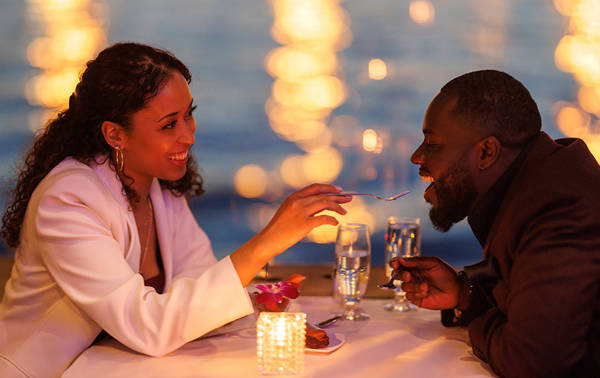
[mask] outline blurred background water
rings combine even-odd
[[[464,221],[444,235],[433,229],[427,216],[428,206],[421,196],[425,187],[408,158],[421,141],[421,123],[427,104],[445,82],[463,73],[482,68],[502,69],[522,81],[536,99],[543,118],[543,129],[553,137],[574,136],[585,138],[592,151],[599,157],[600,71],[600,2],[593,0],[449,0],[173,0],[0,0],[0,175],[5,189],[13,184],[16,168],[35,131],[64,104],[73,89],[83,64],[108,44],[120,41],[137,41],[168,49],[189,66],[193,75],[192,89],[198,108],[195,114],[198,126],[193,150],[201,165],[207,192],[203,198],[190,202],[198,221],[210,236],[217,257],[226,256],[264,226],[286,194],[311,182],[332,182],[348,190],[370,191],[385,196],[411,189],[411,195],[391,203],[356,197],[343,220],[368,223],[373,233],[373,262],[383,264],[383,232],[389,215],[421,217],[423,255],[439,255],[457,267],[480,260],[481,249]],[[332,263],[334,227],[322,227],[274,261],[281,263]],[[7,196],[0,198],[4,209]]]

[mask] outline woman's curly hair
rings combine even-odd
[[[110,146],[106,141],[101,130],[103,121],[111,121],[120,125],[127,131],[131,128],[131,118],[134,113],[142,109],[162,88],[173,71],[178,71],[190,84],[192,76],[186,66],[169,52],[146,45],[135,43],[117,43],[101,51],[95,59],[88,62],[79,82],[69,100],[68,108],[62,111],[35,137],[33,145],[25,155],[12,197],[2,218],[3,223],[0,233],[9,247],[18,248],[22,224],[29,201],[33,192],[42,179],[58,164],[67,157],[72,157],[83,163],[90,163],[99,157],[104,157],[104,161],[95,161],[100,164],[108,159],[115,168]],[[204,192],[202,179],[198,172],[195,160],[190,154],[186,173],[182,178],[176,181],[159,180],[162,188],[170,190],[174,195],[199,196]],[[133,206],[139,199],[134,190],[122,180],[125,195]]]

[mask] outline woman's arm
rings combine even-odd
[[[328,215],[317,215],[320,211],[327,210],[334,211],[342,215],[347,212],[339,204],[351,201],[351,196],[337,195],[330,195],[334,193],[338,193],[342,190],[334,185],[320,184],[313,184],[292,194],[285,199],[272,219],[264,229],[233,253],[230,257],[243,285],[247,286],[260,269],[273,257],[281,253],[298,242],[314,228],[323,224],[338,225],[337,219]]]
[[[183,277],[175,280],[164,294],[159,295],[154,289],[145,286],[141,275],[134,271],[126,259],[140,247],[132,241],[124,247],[116,236],[126,225],[122,209],[103,186],[94,173],[82,171],[75,174],[62,175],[48,179],[32,199],[24,228],[27,248],[33,248],[39,252],[48,270],[64,294],[93,321],[122,343],[136,351],[150,355],[163,355],[200,336],[209,331],[249,313],[253,310],[247,294],[243,288],[229,259],[210,265],[198,277]]]

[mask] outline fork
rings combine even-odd
[[[393,282],[398,279],[399,279],[399,276],[402,271],[395,271],[388,282],[383,284],[379,284],[378,286],[380,289],[389,290],[393,290],[397,289],[397,287]]]
[[[407,190],[396,195],[389,197],[380,197],[380,196],[368,193],[352,192],[343,192],[339,194],[342,195],[353,195],[351,196],[357,195],[368,196],[381,200],[388,201],[392,201],[404,196],[409,193],[411,192]]]

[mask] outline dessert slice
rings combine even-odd
[[[326,348],[329,344],[329,338],[327,334],[324,330],[317,328],[308,323],[307,322],[306,329],[306,348],[317,349]]]

